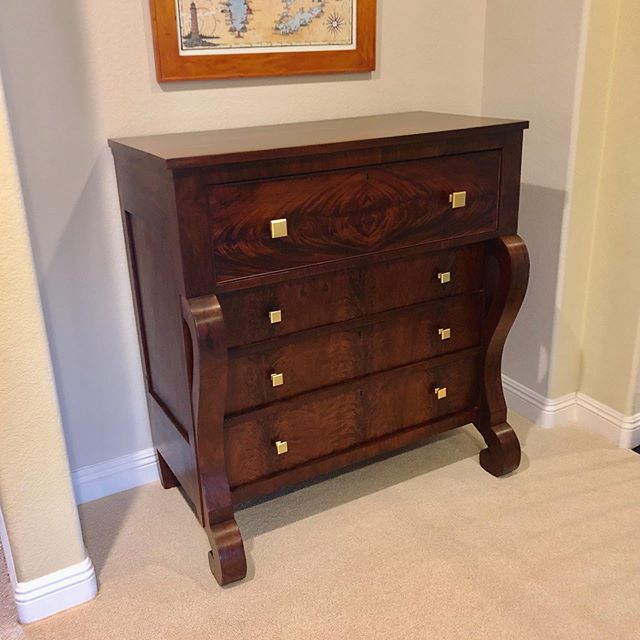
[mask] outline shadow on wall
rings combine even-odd
[[[522,184],[519,233],[527,244],[531,259],[531,277],[525,302],[506,344],[503,370],[506,375],[544,396],[548,396],[550,356],[552,344],[560,262],[561,244],[566,191],[528,184]]]
[[[117,242],[108,234],[119,227],[107,221],[119,218],[110,154],[101,135],[96,135],[95,108],[86,69],[81,24],[82,3],[33,3],[5,0],[0,25],[0,61],[34,255],[71,467],[98,462],[150,446],[140,366],[138,360],[134,324],[122,233]]]
[[[93,99],[82,53],[81,2],[48,5],[10,1],[3,6],[3,19],[0,23],[0,64],[7,90],[9,113],[13,131],[58,391],[72,469],[150,447],[146,413],[122,234],[118,222],[115,180],[106,140],[96,132]],[[50,57],[35,54],[21,34],[30,31],[33,24],[47,24],[47,29],[38,29],[39,49],[53,52]],[[38,78],[38,82],[24,82],[25,77]]]

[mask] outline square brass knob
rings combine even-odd
[[[280,310],[276,310],[274,311],[270,311],[269,314],[269,319],[271,324],[277,324],[282,322],[282,311]]]
[[[434,392],[436,395],[438,400],[441,400],[447,398],[447,388],[445,387],[441,387],[443,388],[437,387]]]
[[[440,328],[438,331],[441,341],[445,341],[450,339],[452,334],[450,328]]]
[[[446,284],[450,282],[451,280],[451,272],[440,272],[442,273],[438,273],[438,279],[441,285],[442,284]]]
[[[288,233],[287,220],[285,219],[279,219],[270,221],[271,235],[272,239],[287,237]]]
[[[467,199],[467,194],[466,190],[461,192],[454,192],[449,196],[449,200],[451,204],[453,209],[461,208],[466,207]]]
[[[285,441],[278,441],[275,443],[277,454],[279,455],[283,455],[287,453],[288,453],[288,443]]]
[[[278,387],[284,385],[284,374],[282,373],[273,373],[275,374],[271,374],[271,379],[272,387]]]

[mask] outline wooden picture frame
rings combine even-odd
[[[150,0],[157,78],[161,82],[210,79],[359,72],[374,71],[376,62],[376,0],[269,0]],[[289,35],[300,39],[302,33],[320,33],[324,27],[326,33],[321,41],[290,45]],[[274,22],[275,8],[281,2],[283,6],[282,12]],[[256,44],[250,40],[260,38],[272,38],[265,44]],[[199,33],[203,22],[214,35]]]

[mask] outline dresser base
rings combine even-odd
[[[485,285],[489,302],[483,321],[481,359],[481,389],[478,409],[402,430],[379,439],[275,475],[232,490],[228,483],[224,445],[224,406],[209,399],[225,397],[228,365],[223,314],[216,296],[207,296],[183,302],[183,315],[190,332],[193,353],[192,396],[196,440],[201,443],[198,459],[203,503],[203,520],[212,549],[209,555],[210,568],[219,585],[224,585],[244,579],[247,567],[242,536],[233,515],[233,504],[242,500],[266,494],[352,464],[394,451],[425,438],[462,426],[472,421],[485,440],[488,448],[480,452],[480,464],[489,473],[498,477],[514,471],[520,465],[521,451],[517,436],[506,420],[507,410],[502,387],[501,364],[504,343],[524,298],[529,272],[529,260],[526,247],[518,235],[497,238],[487,245]],[[159,463],[163,487],[174,487],[177,480],[160,454]]]

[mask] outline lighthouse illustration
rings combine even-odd
[[[198,20],[198,11],[195,2],[192,2],[190,6],[191,30],[189,38],[193,41],[200,41],[200,34]]]
[[[187,22],[189,20],[189,31],[187,35],[183,35],[183,46],[186,48],[209,48],[216,45],[210,41],[216,38],[216,22],[215,12],[206,6],[197,6],[195,1],[191,1],[189,5],[189,17],[184,16],[184,28],[186,32]],[[185,7],[187,6],[185,1]]]

